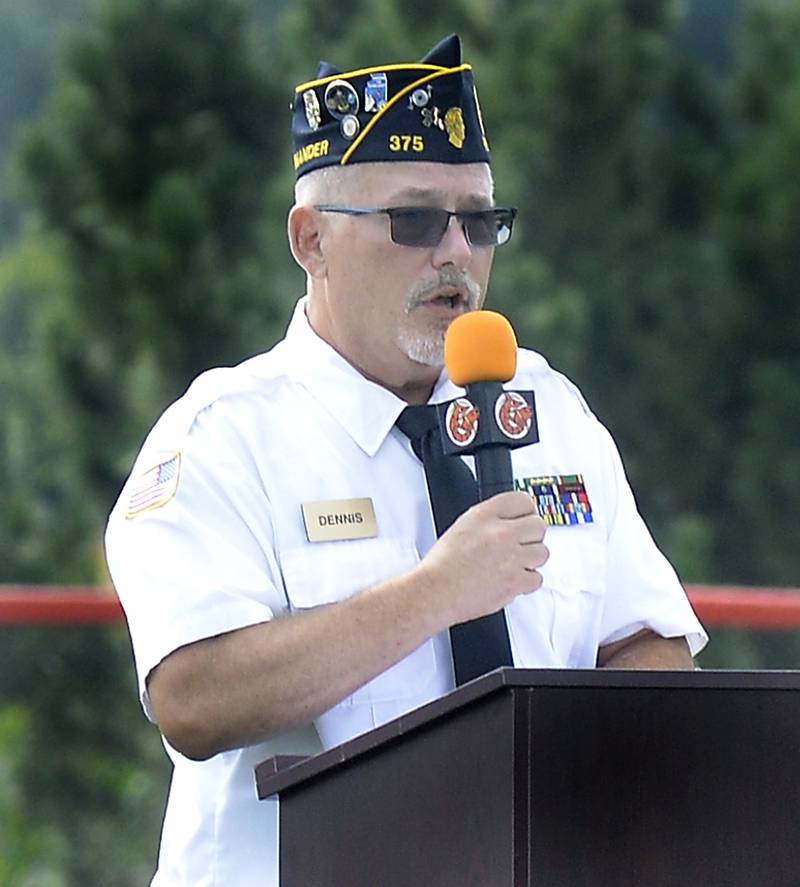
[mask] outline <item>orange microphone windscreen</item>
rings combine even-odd
[[[517,343],[514,331],[509,321],[502,315],[494,311],[482,310],[469,312],[458,317],[452,322],[446,334],[444,350],[445,362],[450,379],[459,386],[488,381],[503,382],[509,381],[516,374]]]

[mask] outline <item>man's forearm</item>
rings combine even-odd
[[[198,641],[170,653],[150,675],[148,686],[157,723],[169,742],[187,757],[203,759],[228,749],[250,745],[308,723],[419,647],[424,641],[450,626],[501,610],[520,594],[535,593],[543,580],[537,570],[548,558],[542,541],[546,527],[527,494],[509,491],[472,507],[457,520],[412,571],[359,592],[342,601]]]
[[[341,602],[278,618],[191,644],[170,654],[151,674],[148,685],[158,725],[172,746],[192,759],[205,759],[224,750],[249,745],[307,723],[357,689],[374,676],[406,656],[434,632],[436,628],[410,612],[410,595],[400,592],[406,577],[401,577]]]

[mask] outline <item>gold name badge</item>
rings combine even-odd
[[[301,504],[308,541],[313,542],[336,541],[375,537],[379,534],[372,500],[368,498],[313,502]]]

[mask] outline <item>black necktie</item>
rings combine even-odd
[[[440,537],[459,516],[478,501],[476,480],[460,457],[446,455],[443,449],[434,405],[406,407],[395,424],[410,440],[414,451],[423,463],[437,536]],[[501,666],[513,665],[504,611],[500,611],[450,628],[450,634],[456,681],[459,685]]]

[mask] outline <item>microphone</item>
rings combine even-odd
[[[517,361],[517,340],[511,324],[504,316],[494,311],[484,310],[469,312],[456,318],[451,324],[446,335],[444,348],[447,371],[453,383],[466,389],[466,396],[437,406],[438,416],[444,450],[447,455],[474,454],[479,502],[514,488],[510,450],[539,442],[533,391],[506,390],[502,385],[515,377]]]

